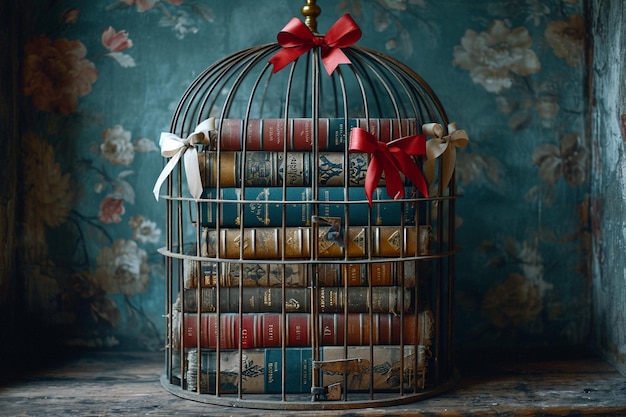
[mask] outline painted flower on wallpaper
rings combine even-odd
[[[130,55],[120,52],[133,46],[132,40],[130,40],[126,31],[124,30],[117,32],[113,27],[109,26],[101,35],[101,39],[102,45],[110,51],[106,56],[114,60],[123,67],[134,67],[135,65],[134,59]]]
[[[132,42],[129,38],[127,32],[124,30],[117,32],[113,27],[109,26],[102,34],[101,39],[103,46],[107,48],[110,52],[120,52],[124,50],[133,46]]]
[[[183,39],[188,34],[196,34],[200,29],[195,25],[195,21],[189,13],[183,10],[179,10],[175,13],[171,13],[164,16],[159,20],[159,25],[163,27],[167,27],[171,28],[178,39]]]
[[[75,194],[71,181],[70,173],[63,173],[60,166],[55,160],[55,152],[51,145],[43,139],[37,137],[30,131],[25,136],[22,143],[26,144],[28,151],[25,158],[24,175],[25,186],[28,202],[38,210],[37,217],[47,225],[54,228],[65,222],[73,207]]]
[[[585,27],[584,20],[582,15],[571,15],[564,21],[552,21],[547,24],[544,35],[548,43],[552,48],[556,56],[566,61],[569,66],[580,66],[584,61],[584,53]]]
[[[423,12],[414,8],[426,8],[426,0],[340,0],[335,9],[339,15],[348,14],[359,17],[365,14],[373,14],[373,29],[378,32],[388,32],[389,36],[385,42],[385,49],[389,51],[399,50],[406,59],[413,55],[414,49],[411,34],[418,30],[426,30],[433,33],[438,31],[431,20],[423,16]]]
[[[81,11],[77,8],[73,8],[65,11],[62,16],[62,20],[67,24],[73,24],[77,22],[80,12]]]
[[[465,184],[466,185],[472,184],[479,185],[483,184],[496,187],[502,184],[503,175],[502,174],[503,169],[501,164],[497,158],[489,155],[472,152],[465,152],[457,156],[455,174],[457,185]]]
[[[99,209],[98,217],[100,222],[105,224],[116,223],[120,223],[122,219],[121,216],[125,213],[124,200],[113,196],[107,196],[101,201]]]
[[[122,165],[127,166],[133,162],[135,149],[131,141],[131,132],[126,130],[121,125],[117,125],[107,129],[102,132],[102,142],[100,145],[101,154],[113,165]]]
[[[544,4],[544,0],[532,0],[527,6],[527,11],[528,15],[526,19],[527,23],[528,22],[532,21],[535,26],[539,26],[544,18],[545,19],[550,12],[550,10],[548,6]]]
[[[581,139],[577,134],[571,133],[562,136],[558,147],[552,144],[543,144],[536,148],[532,156],[533,164],[539,166],[539,173],[542,179],[550,184],[555,184],[562,176],[568,184],[573,187],[585,184],[588,180],[588,166],[589,154],[587,148],[581,143]]]
[[[69,114],[77,110],[78,98],[89,94],[92,89],[92,84],[98,79],[98,72],[94,64],[86,58],[87,50],[81,41],[62,38],[54,41],[45,36],[37,36],[26,44],[23,65],[24,95],[32,96],[33,104],[40,110],[65,114]]]
[[[532,282],[521,275],[516,273],[511,273],[505,281],[490,288],[485,295],[482,305],[483,310],[494,325],[499,328],[514,327],[520,327],[536,319],[542,310],[542,299],[539,287]]]
[[[157,244],[160,240],[161,234],[161,230],[158,228],[156,223],[147,219],[140,215],[136,215],[129,219],[129,224],[133,230],[133,240],[143,243],[150,243]]]
[[[40,260],[47,257],[48,247],[46,237],[46,227],[56,227],[64,223],[72,211],[75,195],[71,177],[69,173],[63,173],[60,165],[56,162],[54,149],[48,142],[31,132],[27,132],[22,139],[25,149],[24,167],[23,174],[25,194],[23,227],[24,227],[24,241],[29,243],[25,251],[27,258]]]
[[[122,239],[117,239],[111,247],[102,247],[97,256],[97,269],[95,273],[95,277],[97,281],[108,294],[123,294],[128,296],[132,296],[145,291],[149,281],[150,266],[147,262],[147,252],[140,248],[135,241]]]
[[[159,26],[171,28],[177,38],[182,39],[188,34],[193,34],[199,32],[199,27],[195,24],[198,19],[208,22],[213,22],[214,16],[212,9],[205,4],[198,2],[190,2],[186,3],[182,0],[119,0],[119,2],[107,8],[110,10],[120,7],[135,7],[137,11],[141,13],[153,10],[157,10],[161,12],[162,16],[159,21]],[[187,10],[183,10],[185,5]],[[170,6],[176,6],[175,8]]]
[[[527,76],[539,71],[541,66],[540,62],[534,51],[530,49],[532,41],[526,28],[520,27],[512,29],[502,20],[495,20],[487,31],[478,33],[469,29],[465,33],[460,45],[455,46],[453,64],[469,71],[473,82],[481,85],[489,92],[498,93],[509,88],[514,84],[514,75]]]
[[[535,115],[543,127],[549,129],[554,127],[560,108],[558,101],[559,97],[555,87],[547,82],[534,87],[533,83],[527,83],[530,91],[522,89],[518,90],[515,95],[511,94],[507,95],[498,95],[496,98],[496,104],[499,111],[510,116],[508,124],[512,130],[519,130],[526,127],[534,121]]]
[[[146,138],[140,138],[134,141],[134,146],[135,152],[142,153],[152,152],[159,151],[159,150],[154,141],[150,139]]]
[[[129,6],[135,6],[138,12],[144,12],[152,9],[160,0],[120,0],[120,2],[124,3]],[[174,5],[179,5],[183,3],[183,0],[161,0],[162,1]]]

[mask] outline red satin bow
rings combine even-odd
[[[371,207],[373,193],[384,171],[387,192],[389,196],[395,199],[404,196],[404,189],[400,175],[400,171],[414,183],[424,196],[428,196],[428,187],[420,169],[411,156],[426,155],[426,135],[414,135],[400,138],[386,143],[378,141],[376,137],[362,128],[354,128],[351,130],[349,152],[364,152],[372,155],[365,179],[365,190]]]
[[[322,48],[321,55],[323,63],[329,76],[333,73],[339,64],[349,64],[350,60],[341,49],[354,44],[361,36],[361,30],[351,16],[346,14],[335,22],[326,35],[322,36],[315,35],[299,18],[293,18],[277,36],[277,41],[283,48],[271,57],[269,61],[274,65],[273,72],[277,72],[306,52],[317,46]]]

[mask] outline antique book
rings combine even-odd
[[[412,288],[408,288],[397,286],[380,286],[378,287],[340,287],[298,288],[290,287],[285,289],[284,294],[281,288],[271,287],[225,287],[221,288],[213,287],[202,287],[198,295],[198,288],[183,289],[181,301],[180,292],[176,302],[175,309],[187,312],[216,312],[219,300],[220,312],[240,312],[248,313],[263,312],[282,312],[284,307],[284,311],[289,313],[298,312],[311,312],[312,291],[317,291],[316,298],[318,302],[317,313],[343,313],[345,309],[349,312],[400,313],[400,311],[409,312],[414,306],[413,298],[415,293]]]
[[[347,383],[346,391],[353,392],[372,390],[376,392],[399,391],[402,385],[404,389],[423,389],[428,366],[429,349],[423,345],[374,345],[370,353],[370,346],[328,346],[320,348],[319,357],[313,360],[313,349],[306,347],[291,347],[285,349],[285,361],[282,348],[246,349],[241,351],[235,350],[220,350],[219,363],[219,375],[217,369],[217,351],[209,349],[189,349],[185,352],[186,388],[191,391],[215,394],[219,376],[219,391],[223,394],[237,393],[239,384],[243,394],[270,393],[293,393],[311,394],[311,387],[321,387],[336,383]],[[314,382],[314,369],[320,375]]]
[[[201,226],[216,226],[219,216],[219,225],[225,227],[236,227],[242,224],[247,227],[310,226],[314,216],[337,218],[343,225],[348,217],[351,225],[366,225],[370,222],[374,225],[397,225],[402,224],[409,226],[416,224],[416,216],[419,211],[417,201],[395,200],[388,196],[384,187],[375,188],[373,195],[373,204],[370,209],[364,187],[358,187],[319,187],[315,196],[313,187],[246,187],[244,188],[204,188],[202,199],[210,200],[201,202],[200,209]],[[405,187],[406,199],[419,197],[417,188]],[[425,216],[425,204],[420,213]]]
[[[199,154],[199,165],[202,183],[204,187],[233,187],[250,186],[254,187],[311,186],[314,178],[320,186],[333,187],[346,185],[346,177],[350,186],[363,186],[369,162],[369,154],[359,153],[350,153],[346,156],[343,152],[319,152],[315,164],[314,153],[294,151],[285,152],[277,151],[252,151],[244,153],[240,151],[224,151],[219,153],[208,150],[201,150]],[[378,185],[386,185],[383,176]],[[317,170],[317,176],[312,175]]]
[[[398,391],[401,385],[406,389],[424,389],[430,351],[426,345],[420,344],[418,345],[390,346],[378,345],[374,346],[370,357],[370,346],[349,346],[346,353],[342,347],[323,347],[320,361],[312,361],[313,368],[321,370],[321,386],[327,386],[334,383],[346,383],[345,390],[356,392],[370,390],[370,375],[372,379],[374,391]]]
[[[209,148],[222,151],[281,151],[285,150],[294,151],[312,151],[314,138],[317,137],[318,150],[335,151],[341,152],[347,149],[346,139],[352,127],[360,127],[377,136],[379,141],[385,142],[417,132],[416,119],[368,119],[320,118],[314,135],[313,120],[309,118],[277,119],[225,119],[218,121],[217,132],[217,142]]]
[[[182,342],[185,348],[197,347],[199,341],[202,348],[216,348],[219,331],[220,349],[282,347],[284,333],[284,342],[286,347],[295,347],[312,346],[312,322],[313,316],[309,313],[287,313],[284,317],[279,313],[224,313],[219,315],[215,313],[184,313],[176,312],[173,324],[173,338],[171,344],[174,349],[180,350]],[[432,314],[428,309],[416,315],[412,313],[401,316],[396,314],[384,313],[349,313],[345,315],[341,313],[323,313],[318,316],[317,343],[321,346],[361,345],[377,345],[410,344],[427,344],[432,334]],[[181,314],[183,318],[182,329],[182,339],[180,339],[180,320]]]
[[[199,279],[202,287],[213,287],[218,285],[218,277],[220,286],[237,288],[240,284],[245,287],[282,287],[283,281],[286,287],[306,287],[311,285],[311,277],[315,278],[315,283],[319,286],[367,286],[371,280],[371,286],[385,286],[404,285],[408,287],[415,285],[415,268],[413,263],[409,261],[401,263],[395,262],[345,263],[266,263],[244,262],[240,263],[185,259],[183,270],[183,287],[188,288],[196,288]]]
[[[321,218],[311,227],[284,227],[244,228],[242,237],[241,228],[222,228],[218,230],[207,228],[203,229],[202,256],[211,258],[234,259],[293,259],[342,258],[387,257],[416,256],[429,255],[431,226],[349,226],[345,232],[339,221],[335,222]]]
[[[242,351],[241,358],[237,350],[228,350],[220,351],[219,362],[219,381],[220,393],[236,393],[240,380],[242,392],[253,393],[281,393],[283,389],[283,368],[285,372],[285,393],[303,393],[310,392],[312,379],[312,348],[289,348],[286,352],[286,360],[282,361],[282,348],[248,349]],[[186,353],[186,373],[185,377],[187,389],[191,391],[196,391],[200,379],[200,393],[216,393],[217,378],[217,351],[208,349],[202,349],[199,358],[197,349],[189,349]]]

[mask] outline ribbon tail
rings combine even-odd
[[[398,171],[393,169],[385,170],[385,178],[387,194],[394,199],[396,199],[404,197],[404,189],[401,177]]]
[[[153,193],[157,202],[159,199],[159,192],[162,185],[167,178],[173,170],[176,165],[180,159],[182,153],[182,149],[171,158],[163,169],[158,178],[153,189]]]
[[[398,152],[394,152],[395,157],[397,162],[400,166],[401,171],[418,189],[424,196],[428,197],[428,187],[426,182],[419,167],[411,157],[405,153]]]
[[[454,146],[450,146],[442,156],[441,161],[442,165],[442,189],[446,189],[451,179],[455,169],[456,154],[456,150]]]
[[[298,56],[298,55],[292,52],[294,50],[282,49],[277,52],[269,59],[269,63],[273,64],[273,73],[276,73],[285,67],[290,63],[294,61]]]
[[[428,186],[426,181],[424,177],[420,171],[416,169],[416,171],[411,172],[411,174],[406,176],[413,182],[413,183],[422,194],[424,197],[428,197]]]
[[[338,48],[331,48],[328,52],[322,59],[324,66],[328,75],[331,76],[332,74],[340,64],[350,64],[351,62],[342,50]]]
[[[424,168],[424,173],[428,182],[432,184],[434,182],[435,172],[436,163],[436,159],[430,159],[426,161],[425,161],[423,166]]]
[[[383,166],[379,162],[377,157],[373,157],[368,168],[366,175],[364,187],[369,204],[371,208],[373,204],[373,195],[382,174]]]
[[[201,197],[203,189],[200,173],[199,167],[198,154],[196,148],[190,148],[184,155],[184,159],[185,171],[187,179],[188,187],[190,194],[197,200]]]

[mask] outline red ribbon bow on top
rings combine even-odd
[[[426,135],[415,135],[399,138],[386,143],[378,141],[376,137],[362,128],[352,128],[350,135],[349,152],[364,152],[372,155],[365,179],[365,190],[371,207],[373,193],[384,171],[387,193],[394,199],[404,197],[404,189],[400,172],[410,179],[424,196],[428,196],[428,187],[420,169],[411,156],[426,155]]]
[[[277,42],[284,48],[280,50],[270,58],[269,62],[274,65],[273,72],[276,73],[303,54],[318,46],[322,48],[321,55],[323,63],[329,76],[333,73],[339,64],[349,64],[350,60],[341,49],[354,44],[361,36],[361,30],[351,16],[346,14],[335,22],[325,36],[315,35],[299,18],[293,18],[277,36]]]

